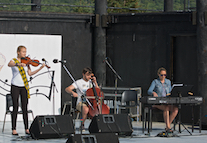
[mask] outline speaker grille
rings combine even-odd
[[[114,133],[95,133],[91,134],[81,134],[83,135],[79,134],[71,134],[68,139],[66,143],[119,143],[118,135]]]
[[[90,125],[89,126],[89,132],[92,133],[118,133],[119,135],[123,135],[130,136],[132,134],[133,130],[132,131],[132,126],[130,118],[127,114],[116,114],[112,115],[100,115],[94,116],[92,120]]]
[[[30,130],[30,131],[32,138],[37,139],[55,138],[59,138],[67,136],[75,132],[74,129],[72,119],[72,117],[68,115],[57,115],[51,116],[48,115],[44,116],[36,116],[36,117],[31,125]]]

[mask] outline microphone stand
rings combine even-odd
[[[114,108],[114,114],[116,114],[117,102],[116,104],[117,100],[117,91],[118,83],[118,79],[122,81],[124,81],[122,79],[114,69],[110,63],[108,61],[106,57],[105,60],[106,63],[115,75],[115,95]]]
[[[80,89],[75,80],[65,65],[65,63],[61,62],[62,65],[65,70],[72,80],[76,85],[78,90],[80,91],[82,95],[81,94],[81,99],[82,101],[84,97],[85,98],[87,103],[88,103],[88,104],[92,109],[93,110],[95,109],[93,107],[87,98],[86,97],[83,91]],[[81,119],[82,119],[82,115],[83,105],[82,107],[83,102],[81,105]],[[81,129],[82,127],[82,120],[81,121]],[[81,130],[81,136],[82,134],[82,128]]]
[[[51,76],[51,74],[50,72],[49,75],[50,75],[52,79],[52,81],[51,86],[53,94],[53,114],[55,114],[55,89],[56,89],[57,94],[58,92],[56,85],[54,81],[54,70]]]
[[[51,79],[51,84],[50,88],[51,88],[49,95],[51,95],[51,90],[53,93],[53,116],[55,113],[55,89],[58,94],[58,90],[54,81],[54,72],[56,71],[52,71],[52,76],[50,72],[49,73],[49,68],[47,68],[48,70],[48,72],[52,80]],[[41,60],[45,62],[45,65],[47,65],[47,62],[44,58]]]

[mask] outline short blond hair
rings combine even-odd
[[[157,73],[158,75],[162,72],[160,71],[166,71],[167,74],[167,70],[163,67],[162,67],[158,69]]]
[[[26,47],[21,45],[17,48],[17,52],[20,52],[22,48],[25,48],[26,50]]]

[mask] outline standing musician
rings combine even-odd
[[[31,76],[35,74],[42,69],[45,65],[46,64],[42,64],[42,66],[38,69],[34,71],[31,71],[30,66],[25,64],[26,63],[21,63],[21,58],[25,58],[26,56],[26,47],[24,46],[19,46],[17,49],[17,58],[13,58],[8,64],[9,67],[11,67],[13,76],[12,75],[11,86],[11,93],[13,104],[12,123],[12,135],[18,135],[17,131],[16,130],[16,124],[18,108],[19,104],[18,106],[19,94],[21,97],[21,103],[22,107],[24,124],[25,128],[25,132],[26,134],[30,134],[29,130],[28,129],[28,114],[27,112],[28,98],[30,98],[28,81],[27,79],[27,75]]]
[[[166,77],[167,72],[165,68],[161,67],[162,68],[159,68],[157,73],[159,77],[158,79],[154,79],[151,84],[148,90],[148,94],[153,96],[154,97],[164,97],[169,96],[172,88],[171,87],[171,82],[168,78],[167,80]],[[178,111],[178,108],[176,106],[170,105],[154,105],[152,106],[164,111],[163,112],[164,121],[166,125],[165,131],[166,130],[168,132],[173,132],[173,131],[170,126],[172,122],[177,115]],[[170,111],[172,112],[170,116],[169,114],[169,110]]]
[[[82,96],[82,92],[84,92],[84,95],[86,91],[93,86],[92,83],[94,84],[96,88],[99,88],[98,84],[96,80],[96,78],[97,77],[93,76],[92,69],[88,67],[82,70],[82,78],[73,83],[65,89],[66,92],[70,94],[72,94],[73,97],[78,97],[77,99],[76,108],[77,110],[82,111],[82,122],[81,127],[80,129],[85,130],[84,127],[84,123],[87,117],[87,115],[89,111],[89,110],[88,106],[84,103],[85,101],[83,98],[83,103],[80,101],[82,101],[81,96]],[[77,93],[72,90],[76,89]],[[79,86],[80,90],[78,88]],[[81,109],[82,106],[82,110]]]

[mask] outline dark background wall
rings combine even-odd
[[[107,45],[106,49],[107,55],[111,60],[111,63],[124,81],[118,81],[118,87],[142,87],[142,93],[145,97],[147,94],[147,90],[152,80],[157,77],[157,69],[162,66],[166,68],[168,72],[167,78],[171,79],[174,82],[182,82],[182,83],[194,85],[195,95],[197,92],[197,72],[196,39],[196,26],[192,24],[192,13],[177,13],[170,13],[137,14],[115,14],[111,15],[114,20],[108,26],[106,34],[107,34],[106,41]],[[75,79],[82,77],[81,72],[83,67],[93,67],[92,62],[93,54],[92,50],[93,44],[93,32],[92,15],[85,15],[55,14],[41,13],[1,12],[0,15],[0,34],[29,34],[62,35],[62,58],[67,60],[66,66],[68,67]],[[62,85],[61,97],[61,106],[66,101],[72,98],[63,90],[73,82],[62,68],[62,77],[61,81]],[[107,70],[106,85],[113,87],[115,78],[108,66],[106,64]]]
[[[158,68],[165,67],[168,72],[167,77],[174,83],[181,83],[189,85],[193,85],[194,94],[197,95],[197,84],[198,80],[197,71],[196,28],[196,26],[192,24],[192,13],[162,13],[158,14],[146,14],[124,15],[113,15],[116,22],[112,23],[107,30],[107,55],[111,60],[114,67],[121,76],[123,80],[118,82],[118,86],[125,87],[133,87],[142,86],[142,95],[147,96],[147,91],[153,79],[158,77],[157,72]],[[190,122],[189,116],[192,114],[188,107],[182,106],[182,122]],[[107,70],[107,85],[114,86],[114,82],[115,78],[114,75],[108,67]],[[155,120],[162,119],[162,114],[160,119],[160,116]]]
[[[110,24],[110,28],[107,29],[107,56],[111,58],[112,61],[115,68],[122,77],[124,82],[119,81],[119,86],[123,86],[132,87],[141,86],[143,90],[143,95],[146,95],[146,92],[152,80],[157,77],[157,69],[162,66],[166,68],[168,72],[167,78],[168,77],[174,82],[183,82],[189,84],[189,83],[185,81],[173,78],[173,74],[178,70],[183,70],[189,67],[183,63],[178,66],[180,67],[176,67],[183,59],[190,63],[196,60],[196,53],[194,53],[196,49],[196,38],[195,40],[196,32],[196,26],[192,25],[191,17],[191,13],[163,13],[159,14],[147,14],[125,15],[114,15],[118,22]],[[110,86],[114,86],[114,77],[112,72],[108,68],[107,73],[107,84]],[[181,53],[186,54],[186,52],[195,54],[190,58],[177,55]],[[174,56],[174,60],[178,60],[178,63],[172,60]],[[196,78],[190,84],[196,82]],[[196,64],[194,65],[194,69],[197,69]],[[181,51],[177,52],[178,48]],[[181,57],[178,59],[176,58]]]

